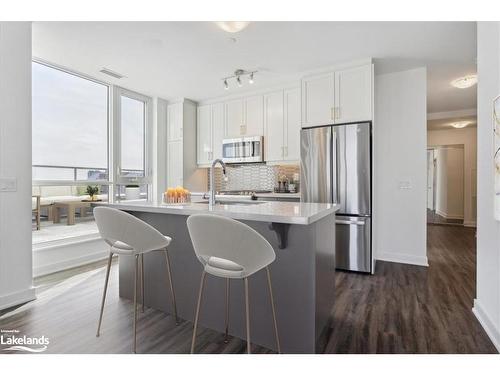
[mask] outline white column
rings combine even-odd
[[[0,190],[0,309],[35,299],[35,293],[32,284],[32,244],[31,221],[31,62],[32,55],[31,34],[31,22],[0,22],[0,179],[2,187],[9,186],[10,191]]]

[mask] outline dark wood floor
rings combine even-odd
[[[428,227],[429,268],[378,261],[376,273],[372,276],[339,272],[337,276],[337,298],[333,316],[333,325],[328,333],[327,353],[497,353],[486,334],[471,312],[472,303],[475,293],[475,244],[474,229],[455,226],[432,226]],[[102,264],[37,279],[38,300],[4,313],[0,318],[0,329],[19,329],[22,334],[38,336],[45,335],[51,340],[47,353],[130,353],[132,345],[132,303],[118,298],[118,272],[116,264],[112,272],[101,337],[96,339],[95,332],[105,271]],[[188,353],[192,334],[192,323],[183,322],[177,326],[169,315],[148,308],[140,317],[138,343],[138,351],[144,353]],[[224,345],[223,335],[202,328],[199,332],[197,353],[245,353],[245,343],[237,338]],[[269,353],[268,349],[253,347],[255,353]]]

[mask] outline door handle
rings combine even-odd
[[[366,223],[363,221],[358,221],[340,220],[336,220],[336,224],[353,225],[364,226]]]

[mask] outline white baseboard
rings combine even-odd
[[[24,303],[36,299],[35,288],[31,287],[30,288],[3,296],[0,296],[0,310],[4,309]]]
[[[427,256],[417,256],[409,254],[402,253],[382,252],[378,251],[377,254],[377,260],[415,265],[428,267],[428,261]]]
[[[500,333],[486,313],[477,299],[474,299],[474,306],[472,310],[479,322],[498,351],[500,352]]]
[[[440,210],[436,210],[436,215],[437,213],[440,217],[441,216],[446,219],[456,219],[463,220],[464,218],[464,216],[462,215],[455,215],[449,214],[445,212]]]
[[[464,221],[464,224],[463,225],[467,227],[477,227],[477,225],[476,221]]]

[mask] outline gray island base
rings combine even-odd
[[[268,212],[260,205],[254,209],[235,205],[229,207],[219,206],[211,213],[229,216],[247,224],[265,237],[275,249],[276,259],[270,267],[282,353],[321,353],[324,349],[324,337],[330,323],[335,294],[335,205],[274,202],[268,202]],[[187,217],[196,212],[209,212],[207,205],[193,203],[182,207],[170,207],[166,205],[150,203],[117,203],[107,205],[129,212],[153,226],[173,239],[168,248],[170,258],[179,319],[193,322],[202,271],[202,266],[195,256],[186,223]],[[266,272],[262,270],[249,278],[251,343],[276,350]],[[173,312],[163,252],[153,252],[144,255],[145,283],[145,305],[169,313]],[[225,333],[225,280],[207,275],[201,309],[200,326]],[[231,280],[230,293],[229,335],[246,340],[244,288],[242,280]],[[119,288],[121,297],[133,300],[134,274],[134,258],[124,256],[119,258]],[[305,205],[317,205],[313,209]],[[285,237],[278,235],[281,229]],[[252,220],[241,220],[246,216]]]

